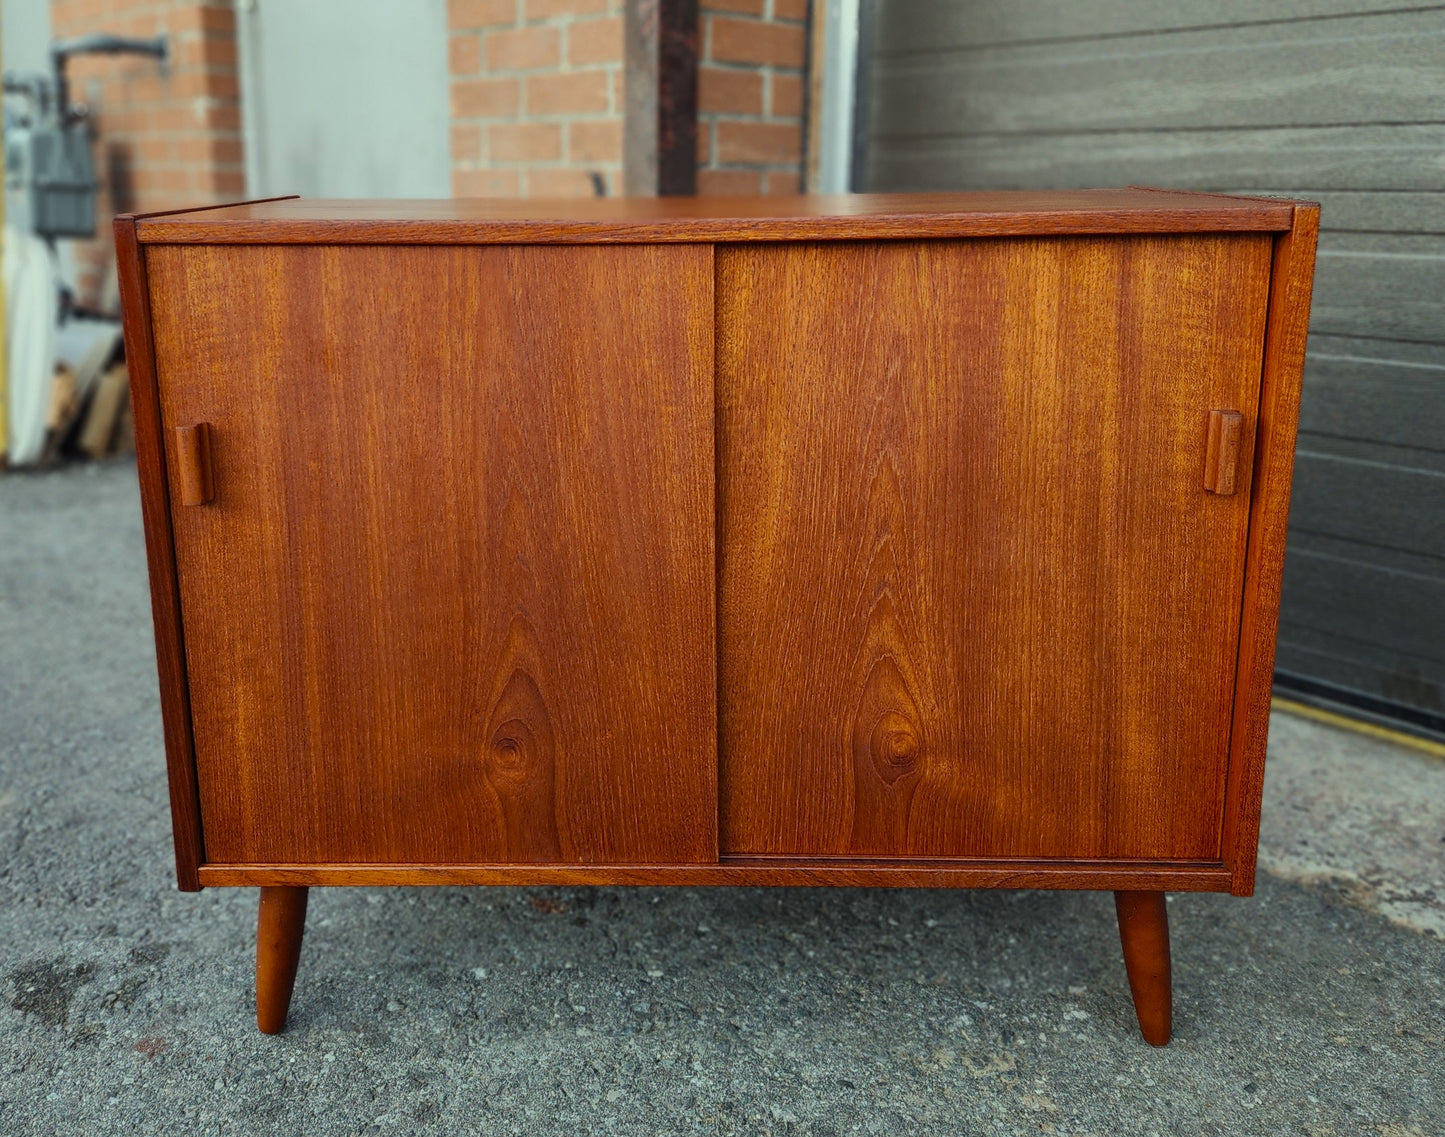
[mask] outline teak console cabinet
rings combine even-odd
[[[1143,1036],[1161,1045],[1171,1034],[1166,889],[1252,893],[1281,568],[1318,215],[1314,204],[1146,190],[822,198],[370,203],[285,200],[116,219],[180,886],[261,885],[256,993],[261,1030],[282,1028],[297,967],[308,886],[354,884],[672,884],[1082,888],[1114,890],[1127,969]]]

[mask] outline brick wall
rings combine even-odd
[[[72,99],[89,105],[97,133],[96,162],[101,184],[97,240],[75,244],[77,296],[85,303],[99,303],[106,293],[113,259],[108,220],[116,212],[157,210],[236,199],[245,193],[234,16],[230,0],[51,0],[52,29],[56,38],[103,32],[142,37],[165,33],[170,37],[170,60],[164,69],[153,59],[131,56],[73,57],[68,68]]]
[[[623,113],[623,0],[448,0],[453,190],[457,195],[583,195],[621,192]],[[172,56],[164,72],[153,59],[122,57],[75,58],[70,67],[72,97],[90,105],[98,133],[97,164],[101,180],[100,239],[76,245],[77,291],[83,303],[102,298],[113,258],[106,226],[113,212],[172,208],[239,198],[245,193],[234,15],[231,0],[51,0],[52,24],[56,38],[103,31],[135,36],[170,35]],[[699,191],[705,193],[793,192],[800,182],[808,0],[702,0],[699,18]]]
[[[586,196],[621,192],[623,105],[623,37],[622,0],[448,0],[452,119],[451,142],[454,193],[460,196]]]
[[[808,0],[701,0],[700,13],[698,142],[699,146],[698,193],[707,194],[798,193],[803,157],[804,90],[807,49]]]

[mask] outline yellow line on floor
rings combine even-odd
[[[1445,760],[1445,745],[1400,731],[1350,717],[1345,715],[1276,696],[1272,698],[1272,709],[1387,741]]]

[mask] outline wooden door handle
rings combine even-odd
[[[1221,495],[1232,495],[1236,490],[1240,445],[1243,432],[1243,419],[1239,411],[1211,410],[1209,417],[1204,486],[1207,491]]]
[[[187,506],[204,504],[213,500],[214,492],[211,451],[210,424],[203,422],[175,428],[177,468],[179,475],[179,501]]]

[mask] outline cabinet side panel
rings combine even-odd
[[[146,543],[178,883],[182,891],[199,891],[198,867],[205,860],[181,625],[181,616],[153,346],[149,287],[143,251],[136,241],[135,219],[124,215],[114,221],[119,283],[122,303],[126,357],[136,437],[137,461]]]
[[[1248,471],[1242,463],[1235,495],[1209,494],[1203,485],[1211,410],[1241,412],[1246,454],[1254,429],[1271,239],[1188,235],[718,248],[721,759],[722,851],[740,854],[1214,859],[1218,857],[1248,509]]]
[[[1318,205],[1297,205],[1292,230],[1275,241],[1255,451],[1247,568],[1245,579],[1226,811],[1223,826],[1223,856],[1232,873],[1231,891],[1242,896],[1253,892],[1288,513],[1320,212]]]
[[[202,801],[211,862],[707,862],[717,859],[711,247],[154,247],[150,253],[164,428],[209,423],[213,500],[173,509]]]

